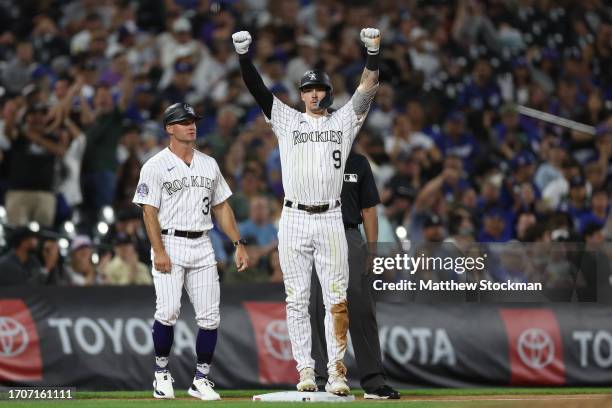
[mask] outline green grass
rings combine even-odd
[[[612,395],[612,387],[550,387],[530,388],[526,387],[522,388],[516,387],[497,387],[495,388],[464,388],[460,389],[448,388],[436,388],[408,390],[402,390],[402,395],[411,396],[481,396],[512,395],[564,395],[587,394],[607,394]]]
[[[346,406],[352,408],[364,408],[382,404],[397,407],[420,408],[499,408],[540,407],[545,408],[573,406],[588,407],[594,405],[602,407],[602,400],[589,400],[587,395],[584,400],[558,401],[510,401],[494,400],[498,398],[528,396],[542,396],[542,398],[560,396],[574,396],[572,398],[581,398],[579,394],[598,394],[603,398],[608,394],[612,403],[612,387],[600,388],[511,388],[479,388],[457,389],[440,388],[418,389],[406,389],[401,392],[403,400],[397,401],[366,401],[359,399]],[[77,391],[75,400],[22,401],[0,401],[0,405],[22,408],[64,407],[83,408],[93,407],[114,408],[126,407],[135,408],[174,407],[193,407],[203,404],[227,408],[240,408],[250,406],[258,408],[278,408],[286,406],[303,406],[303,403],[273,403],[253,402],[249,399],[254,395],[272,392],[275,390],[219,390],[224,401],[206,402],[189,397],[185,391],[176,391],[177,400],[171,401],[155,400],[151,395],[151,391]],[[315,403],[316,408],[336,408],[344,406],[336,403]],[[454,399],[465,399],[465,401],[444,401],[439,398]],[[360,390],[352,393],[359,398],[363,395]],[[492,400],[478,400],[489,396]],[[473,401],[468,397],[474,397]]]
[[[304,407],[304,403],[268,403],[243,401],[219,402],[207,402],[194,400],[166,401],[153,401],[149,402],[129,400],[113,400],[109,401],[101,400],[90,400],[85,403],[81,402],[37,402],[15,403],[11,406],[22,408],[61,407],[121,408],[122,407],[135,408],[168,407],[166,408],[181,407],[213,406],[226,408],[244,408],[248,407],[261,408]],[[347,404],[347,408],[365,408],[379,406],[391,405],[395,408],[403,407],[412,408],[509,408],[540,407],[533,405],[527,405],[523,402],[491,401],[439,402],[428,401],[424,402],[401,401],[397,402],[379,401],[374,402],[358,401]],[[340,408],[345,405],[335,403],[313,403],[315,408]],[[560,407],[560,405],[549,405],[546,407]],[[583,407],[588,408],[588,405],[579,405]]]
[[[151,401],[151,402],[132,400],[89,400],[85,403],[81,402],[27,402],[23,403],[19,402],[13,404],[12,406],[20,408],[63,407],[119,408],[124,407],[130,408],[175,407],[184,407],[211,406],[227,408],[244,408],[249,407],[262,408],[303,407],[305,403],[269,403],[242,401],[227,401],[209,402],[199,401],[195,400],[182,400],[169,402],[165,401]],[[349,403],[348,407],[353,408],[365,408],[377,405],[382,406],[391,404],[395,407],[420,408],[469,408],[473,407],[480,408],[523,408],[525,405],[510,405],[499,402],[489,402],[485,401],[476,403],[472,402],[409,402],[405,401],[395,402],[385,402],[381,401],[375,402],[358,401],[358,402]],[[338,403],[313,403],[315,408],[339,408]]]

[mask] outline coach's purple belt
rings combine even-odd
[[[322,213],[328,211],[330,208],[330,204],[314,205],[297,204],[295,207],[293,202],[289,200],[285,200],[285,207],[296,208],[305,211],[309,213]],[[336,200],[335,204],[333,208],[334,208],[340,205],[340,201]]]
[[[193,239],[201,237],[204,233],[204,231],[189,231],[173,230],[163,229],[162,231],[161,229],[161,234],[166,235],[171,235],[179,237],[181,237]]]

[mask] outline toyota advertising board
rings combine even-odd
[[[466,304],[449,306],[441,304],[411,304],[380,302],[377,308],[383,363],[391,382],[399,387],[428,385],[453,387],[494,385],[588,385],[601,386],[612,383],[612,320],[610,310],[604,306],[581,304],[516,305]],[[149,372],[152,363],[153,347],[150,332],[153,304],[151,287],[122,287],[118,288],[16,288],[0,290],[0,379],[5,384],[72,386],[100,389],[149,389],[151,380],[142,372]],[[239,286],[223,287],[221,312],[223,316],[215,360],[215,381],[220,388],[292,387],[297,379],[286,324],[282,285]],[[195,356],[193,348],[196,332],[192,308],[186,303],[176,327],[172,355],[176,387],[189,386]],[[352,348],[348,348],[346,359],[350,383],[358,387],[357,370]]]

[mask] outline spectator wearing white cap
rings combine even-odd
[[[81,20],[80,24],[81,30],[71,38],[70,45],[70,52],[74,55],[86,52],[90,49],[90,46],[93,39],[94,33],[104,29],[104,24],[100,15],[96,13],[89,13]]]
[[[411,45],[409,52],[410,57],[413,67],[418,70],[423,72],[427,83],[438,73],[441,67],[440,58],[439,60],[437,45],[432,39],[432,35],[422,28],[418,26],[412,29],[409,36],[409,40]]]
[[[191,21],[184,17],[178,17],[172,23],[171,28],[172,32],[165,32],[159,35],[156,41],[161,64],[165,71],[171,70],[178,58],[183,58],[191,55],[197,61],[205,51],[202,44],[193,38]],[[162,80],[161,86],[165,85]],[[164,77],[168,76],[165,72]]]
[[[78,235],[73,240],[70,247],[70,263],[66,267],[66,272],[71,286],[89,286],[101,284],[102,280],[95,265],[92,260],[93,251],[91,239],[85,235]]]

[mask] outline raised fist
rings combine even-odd
[[[233,34],[232,37],[233,43],[237,53],[240,54],[244,54],[248,52],[249,46],[251,44],[252,40],[250,33],[247,31],[240,31]]]
[[[367,50],[368,54],[373,55],[379,53],[380,43],[380,38],[381,38],[379,30],[374,28],[363,28],[360,33],[360,39],[364,44]]]

